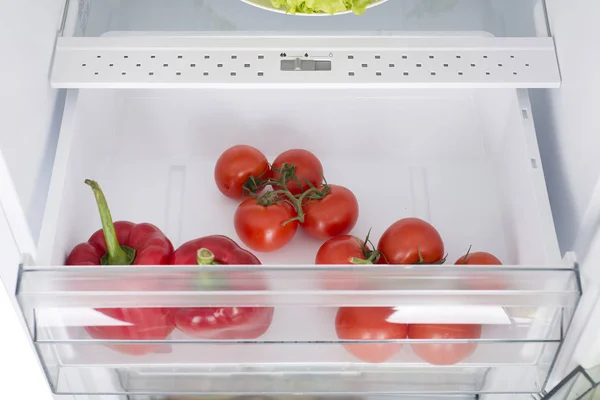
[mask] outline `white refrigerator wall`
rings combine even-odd
[[[19,400],[51,400],[53,397],[29,339],[14,296],[20,255],[12,235],[32,236],[37,239],[46,198],[62,110],[63,96],[49,87],[49,75],[56,33],[60,25],[64,0],[0,0],[0,48],[2,55],[0,66],[0,152],[0,198],[5,210],[0,209],[0,281],[0,319],[3,323],[0,344],[0,398]],[[7,220],[21,219],[24,212],[31,228],[12,233]],[[72,400],[74,396],[57,396],[54,400]],[[14,194],[13,186],[16,190],[18,197],[3,202]]]
[[[562,86],[558,90],[531,90],[532,104],[540,149],[559,242],[563,252],[574,250],[581,264],[583,295],[558,361],[553,380],[559,379],[571,368],[579,364],[587,368],[600,364],[600,341],[597,336],[600,331],[600,241],[597,232],[600,225],[600,187],[599,183],[600,163],[600,119],[598,113],[598,92],[600,88],[600,74],[597,66],[600,61],[597,42],[600,37],[600,27],[596,22],[600,14],[600,2],[593,0],[580,0],[575,3],[563,0],[547,0],[549,23],[556,45],[562,76]]]

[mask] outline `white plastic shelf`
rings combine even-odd
[[[552,38],[432,37],[211,37],[158,36],[148,33],[141,35],[114,35],[97,38],[59,38],[51,81],[53,86],[59,88],[345,88],[550,88],[560,86],[560,75]],[[329,63],[326,70],[314,71],[282,70],[284,60],[298,61],[307,60]]]

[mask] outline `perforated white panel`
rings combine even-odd
[[[561,82],[552,38],[500,38],[484,37],[450,38],[444,37],[422,38],[365,37],[361,38],[317,37],[159,37],[149,34],[141,36],[86,38],[59,38],[52,77],[52,86],[64,88],[261,87],[360,87],[383,88],[420,87],[511,87],[519,88],[558,87]],[[282,70],[282,60],[297,61],[296,65],[310,68],[313,63],[301,63],[302,60],[329,61],[318,65],[328,70]]]

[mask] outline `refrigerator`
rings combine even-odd
[[[2,106],[0,135],[0,276],[35,360],[31,362],[31,373],[42,372],[56,400],[293,399],[592,399],[598,380],[592,369],[600,363],[600,234],[600,166],[597,109],[600,3],[590,0],[393,0],[370,2],[363,14],[296,14],[277,9],[270,0],[6,0],[0,13]],[[65,265],[70,251],[100,228],[97,206],[85,179],[96,179],[104,190],[114,219],[155,224],[176,247],[190,240],[210,235],[226,235],[247,249],[233,223],[240,203],[222,196],[215,183],[215,163],[227,148],[245,144],[261,150],[270,162],[287,149],[306,149],[319,157],[327,183],[348,187],[357,196],[360,214],[351,234],[377,244],[390,224],[405,218],[418,218],[434,226],[443,240],[445,264],[317,265],[314,257],[325,240],[312,239],[301,227],[287,246],[273,252],[254,252],[263,265],[77,265]],[[105,332],[132,332],[153,313],[184,309],[242,313],[246,310],[269,310],[270,316],[254,337],[193,334],[171,320],[165,334],[110,335]],[[384,322],[395,326],[478,326],[481,332],[471,337],[342,337],[336,324],[342,309],[390,310]],[[493,253],[503,265],[457,265],[468,251]]]

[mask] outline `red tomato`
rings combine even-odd
[[[306,180],[310,181],[313,186],[320,186],[323,180],[323,168],[319,159],[312,153],[306,150],[298,149],[291,149],[280,154],[273,163],[273,168],[281,170],[284,164],[295,166],[295,176],[300,180],[301,185],[292,178],[286,182],[288,190],[293,194],[300,194],[307,190],[310,186],[306,182]],[[277,180],[281,179],[281,175],[273,170],[273,179]]]
[[[103,340],[109,339],[114,340],[163,340],[170,335],[174,328],[169,315],[170,310],[162,308],[110,308],[108,309],[95,309],[98,311],[111,318],[127,323],[127,325],[121,326],[86,326],[85,329],[92,338]],[[156,352],[161,345],[157,344],[112,344],[107,346],[121,353],[132,355],[143,355]]]
[[[338,338],[344,340],[388,340],[405,339],[407,335],[407,326],[403,324],[396,324],[385,321],[395,311],[391,308],[383,307],[341,307],[338,311],[336,317],[335,325]],[[402,347],[402,343],[370,343],[364,344],[356,343],[344,343],[344,348],[358,358],[366,362],[377,363],[384,362],[390,359],[400,351]]]
[[[488,274],[480,273],[469,278],[466,286],[472,290],[505,290],[507,286],[506,282],[500,277]],[[498,258],[491,254],[486,252],[469,252],[460,258],[454,263],[458,265],[502,265],[501,261]]]
[[[452,365],[460,362],[466,359],[476,350],[477,343],[440,343],[425,344],[415,343],[411,345],[416,354],[423,360],[431,364],[438,365]],[[481,325],[454,324],[415,324],[408,326],[408,339],[433,339],[437,340],[452,339],[480,339],[482,329]]]
[[[486,252],[476,252],[470,253],[470,252],[460,258],[454,263],[458,265],[462,264],[469,265],[503,265],[498,258],[491,254]]]
[[[378,250],[385,255],[385,259],[391,264],[431,264],[439,262],[444,259],[444,245],[440,236],[436,229],[430,224],[418,218],[406,218],[398,221],[391,225],[383,234],[378,244]]]
[[[316,264],[340,265],[347,264],[353,264],[352,259],[366,260],[371,250],[366,246],[362,240],[354,236],[348,235],[342,235],[327,241],[318,250],[315,261]],[[361,283],[357,274],[351,271],[327,271],[319,280],[321,287],[330,290],[351,290],[361,288]],[[373,263],[378,261],[374,258]]]
[[[297,231],[298,225],[298,221],[293,221],[283,226],[284,222],[296,216],[296,212],[292,206],[286,202],[279,202],[271,205],[263,206],[255,199],[247,199],[239,205],[234,216],[234,224],[236,232],[239,237],[244,244],[253,250],[263,252],[271,252],[281,248],[291,241]]]
[[[226,196],[233,199],[240,199],[244,198],[243,187],[251,176],[256,178],[260,177],[264,179],[269,178],[270,167],[265,155],[257,149],[253,147],[245,145],[237,145],[226,150],[218,159],[215,167],[214,176],[218,189]]]
[[[324,243],[319,249],[316,256],[315,263],[318,264],[341,265],[346,264],[353,264],[351,259],[355,258],[363,260],[366,260],[365,251],[370,251],[361,239],[351,235],[343,235],[331,239]]]
[[[305,217],[301,227],[308,235],[318,239],[325,240],[341,235],[349,233],[355,225],[358,219],[359,211],[358,201],[353,193],[348,189],[342,186],[334,185],[330,185],[330,191],[325,197],[319,200],[308,200],[303,206]],[[323,187],[319,187],[318,190],[323,190]]]

